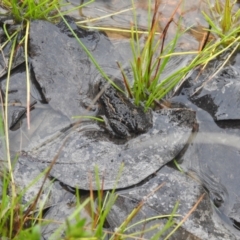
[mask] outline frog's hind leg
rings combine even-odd
[[[118,137],[123,138],[127,138],[131,137],[131,136],[126,125],[125,125],[119,121],[114,119],[110,119],[109,122],[112,129]]]
[[[104,120],[105,124],[104,129],[113,137],[122,138],[124,139],[130,137],[130,135],[125,125],[118,121],[114,119],[109,119],[104,115],[99,116]]]

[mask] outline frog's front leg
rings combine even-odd
[[[122,138],[126,138],[130,137],[130,134],[128,130],[128,127],[122,123],[122,122],[115,119],[110,118],[109,120],[106,116],[101,116],[103,119],[104,120],[106,129],[108,130],[111,135],[116,136]]]
[[[86,110],[91,111],[96,113],[97,111],[98,113],[98,105],[95,103],[94,103],[92,99],[88,98],[83,98],[85,99],[81,99],[80,103],[82,107],[84,107]]]

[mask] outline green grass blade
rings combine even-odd
[[[221,24],[223,32],[223,33],[227,33],[225,32],[229,31],[230,28],[232,24],[231,17],[231,9],[230,2],[229,0],[225,0],[225,4],[224,9],[223,18]]]

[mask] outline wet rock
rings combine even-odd
[[[23,148],[27,151],[45,144],[48,140],[58,136],[62,132],[71,127],[72,116],[77,115],[96,115],[98,107],[94,105],[88,112],[88,105],[92,103],[93,93],[89,85],[93,85],[98,78],[99,73],[93,65],[91,61],[72,35],[63,21],[56,26],[44,21],[33,21],[31,25],[29,45],[29,52],[31,56],[31,60],[29,65],[31,81],[31,104],[32,106],[30,116],[30,130],[26,120],[26,75],[24,67],[15,72],[11,76],[8,104],[8,116],[11,142],[10,147],[14,154]],[[113,50],[110,41],[103,33],[92,31],[88,31],[78,28],[71,18],[66,17],[79,37],[92,53],[94,57],[108,74],[113,75],[116,69],[116,65],[115,61],[120,59],[118,54]],[[2,94],[4,99],[4,93],[6,89],[6,77],[2,81]]]
[[[202,72],[195,70],[185,83],[181,94],[186,94],[196,105],[205,110],[213,116],[215,121],[232,120],[240,120],[240,101],[239,97],[240,91],[240,74],[237,69],[232,66],[225,67],[218,75],[212,78],[212,76],[215,73],[211,67]]]
[[[9,120],[8,124],[10,129],[15,130],[19,129],[20,128],[22,119],[26,117],[27,97],[26,81],[26,77],[25,68],[22,68],[12,74],[9,82],[8,95],[8,120]],[[1,83],[1,89],[4,103],[6,103],[5,97],[6,89],[7,79],[3,79]],[[33,107],[34,103],[36,103],[36,99],[34,99],[30,94],[30,103]]]
[[[62,235],[66,229],[66,226],[63,227],[67,217],[70,223],[74,224],[74,218],[69,218],[72,213],[76,210],[77,204],[76,200],[76,196],[67,189],[65,187],[63,184],[57,181],[53,181],[53,179],[47,178],[36,206],[35,213],[40,209],[44,209],[44,217],[45,221],[49,220],[49,224],[43,224],[41,228],[42,235],[42,239],[49,239],[50,236],[54,235],[54,239],[58,239]],[[36,163],[28,161],[25,157],[20,157],[17,162],[14,171],[14,176],[16,187],[19,193],[23,188],[25,191],[22,200],[22,204],[28,204],[34,201],[40,190],[45,176],[36,166]],[[87,219],[88,222],[91,222],[90,216],[85,209],[81,209],[80,217]],[[59,230],[60,226],[62,228]]]
[[[13,39],[5,45],[5,44],[8,40],[3,28],[4,22],[0,20],[0,42],[1,48],[3,47],[2,51],[0,55],[0,77],[4,76],[7,72],[11,53],[13,44]],[[15,48],[14,56],[11,69],[13,69],[20,65],[20,64],[24,63],[25,59],[24,54],[24,50],[22,45],[17,46],[17,44],[16,43]],[[20,29],[21,27],[20,25],[16,25],[6,24],[6,28],[9,35],[10,37],[16,31]],[[23,36],[19,32],[17,39],[17,43],[22,40]]]
[[[44,215],[44,220],[51,220],[47,225],[43,225],[41,229],[43,239],[61,239],[61,237],[65,235],[65,232],[67,228],[66,219],[68,219],[68,223],[72,228],[76,222],[76,218],[81,219],[85,219],[85,227],[89,227],[89,230],[84,229],[90,234],[91,224],[91,219],[90,215],[87,211],[87,209],[83,208],[79,209],[76,196],[63,188],[57,181],[56,184],[59,184],[58,191],[52,191],[51,194],[53,195],[57,193],[59,198],[57,202],[50,207]],[[81,204],[83,201],[86,197],[81,196]]]
[[[38,166],[43,169],[49,165],[56,155],[59,153],[56,163],[51,171],[51,176],[59,180],[72,187],[83,189],[90,189],[90,182],[93,189],[98,189],[97,181],[95,178],[95,170],[98,168],[99,179],[104,180],[104,189],[111,189],[115,187],[118,176],[120,176],[117,184],[117,188],[122,188],[131,186],[138,183],[158,170],[162,166],[176,157],[187,144],[195,124],[195,114],[193,111],[180,109],[170,109],[168,110],[163,110],[153,114],[153,128],[146,133],[124,142],[115,141],[109,138],[109,134],[104,132],[102,128],[91,125],[89,123],[81,124],[77,128],[64,133],[58,138],[37,149],[28,152],[27,157],[31,161],[35,161]],[[120,171],[122,167],[122,165],[124,170]]]
[[[97,113],[87,111],[81,102],[88,97],[89,85],[95,81],[100,76],[99,72],[94,65],[83,49],[72,35],[64,23],[62,22],[56,26],[50,23],[43,21],[32,21],[30,29],[29,51],[31,58],[31,62],[35,78],[34,84],[44,98],[43,102],[48,103],[54,110],[59,111],[66,115],[70,120],[72,116],[81,115],[93,115]],[[116,62],[121,57],[114,51],[110,42],[104,34],[98,32],[86,31],[82,29],[78,29],[71,19],[67,17],[80,39],[93,55],[96,60],[108,75],[114,75],[117,67]]]
[[[27,129],[26,118],[21,123],[21,128],[10,135],[12,151],[22,151],[21,161],[35,162],[41,170],[49,165],[49,164],[59,152],[58,159],[51,172],[51,176],[62,181],[70,186],[89,190],[89,176],[92,175],[93,190],[98,188],[95,179],[95,169],[97,165],[100,179],[104,179],[104,189],[110,189],[115,186],[116,178],[123,164],[124,168],[118,186],[120,188],[136,184],[152,174],[162,166],[173,159],[186,145],[191,135],[195,120],[194,112],[187,110],[163,110],[154,114],[154,126],[150,131],[128,141],[112,139],[101,127],[88,121],[82,122],[78,127],[71,125],[70,118],[74,115],[95,115],[96,111],[90,113],[81,105],[93,90],[89,89],[97,80],[98,73],[88,57],[63,23],[56,26],[43,21],[32,21],[30,33],[31,76],[32,86],[31,91],[33,98],[38,102],[31,114],[31,130]],[[82,40],[86,44],[108,74],[112,76],[117,55],[113,52],[109,41],[104,34],[82,30],[75,27],[74,29]],[[25,92],[18,93],[25,98]],[[12,113],[12,117],[20,115]],[[69,96],[73,98],[69,103]],[[67,20],[73,25],[71,19]],[[21,85],[17,91],[22,90]]]
[[[91,87],[99,79],[99,74],[89,58],[77,42],[63,22],[56,26],[43,21],[33,21],[31,24],[29,45],[31,60],[32,99],[39,101],[31,113],[32,128],[28,131],[26,122],[23,116],[20,128],[10,135],[12,150],[16,151],[21,150],[22,152],[15,169],[17,186],[25,187],[43,171],[57,155],[57,161],[51,172],[51,177],[59,180],[70,186],[83,189],[98,189],[97,182],[95,178],[95,170],[97,166],[100,180],[104,182],[104,189],[115,189],[118,173],[120,177],[116,188],[123,188],[137,184],[153,174],[169,161],[176,157],[187,144],[192,134],[193,127],[196,123],[194,111],[178,109],[163,110],[153,114],[153,128],[148,132],[131,139],[129,141],[113,139],[104,131],[102,127],[90,121],[82,121],[79,125],[71,126],[71,116],[76,115],[97,115],[95,109],[89,112],[83,103],[94,97]],[[119,59],[119,55],[114,52],[111,44],[104,34],[77,28],[69,18],[68,20],[79,37],[93,54],[95,59],[99,62],[108,75],[115,75],[116,66],[115,62]],[[45,191],[41,197],[48,204],[60,203],[60,197],[55,192],[54,187],[49,191]],[[25,202],[35,197],[41,185],[41,180],[34,188],[29,190],[24,197]],[[63,202],[50,211],[58,218],[65,216],[70,212],[57,214],[58,210],[67,204]],[[20,122],[19,117],[22,109],[16,108],[9,117],[13,117],[15,122]],[[52,231],[52,225],[44,231],[46,239]],[[151,209],[152,213],[156,215],[155,209]],[[122,165],[124,166],[121,173],[120,170]],[[49,179],[46,184],[51,184]],[[19,86],[19,92],[23,86]],[[19,97],[26,95],[22,93]]]
[[[37,195],[42,185],[44,177],[44,174],[38,169],[36,164],[32,162],[27,161],[24,159],[18,158],[18,160],[16,164],[15,163],[14,173],[14,177],[15,183],[17,190],[19,193],[24,189],[25,191],[22,198],[22,203],[24,204],[33,202]],[[42,194],[40,196],[37,206],[37,208],[42,205],[42,206],[50,204],[50,205],[54,203],[50,200],[49,202],[49,198],[51,190],[51,185],[52,185],[51,181],[47,178]]]
[[[63,131],[71,126],[71,121],[65,115],[60,112],[53,109],[47,104],[41,104],[39,97],[36,91],[38,91],[32,87],[30,93],[30,129],[28,129],[27,118],[27,98],[26,79],[26,75],[25,68],[23,67],[14,72],[11,76],[9,84],[8,97],[8,120],[10,143],[10,149],[13,155],[17,152],[22,150],[23,147],[26,151],[28,146],[29,150],[35,148],[45,143],[49,140],[59,135],[60,131]],[[4,104],[6,101],[5,96],[7,80],[3,79],[1,83],[1,90],[3,98]],[[1,149],[0,154],[3,156],[4,149]]]
[[[22,122],[21,127],[16,131],[10,133],[11,151],[15,152],[15,153],[23,150],[26,151],[31,150],[37,148],[58,137],[69,128],[71,127],[71,123],[69,119],[58,111],[56,111],[48,105],[36,105],[34,110],[31,112],[30,125],[30,129],[28,129],[28,125],[26,119],[26,118]]]
[[[232,233],[239,239],[239,215],[238,217],[240,198],[238,193],[239,191],[239,144],[240,127],[238,110],[239,70],[238,66],[229,66],[222,69],[220,74],[205,85],[203,89],[195,94],[197,88],[192,81],[186,82],[178,97],[174,97],[173,101],[180,102],[186,106],[196,111],[197,119],[199,123],[199,131],[195,138],[181,159],[183,168],[187,171],[193,170],[206,189],[208,190],[209,196],[214,206],[214,210],[226,228],[229,228]],[[202,73],[197,82],[201,87],[203,79],[203,76],[207,76],[211,69]],[[197,70],[190,79],[195,79],[199,72]]]
[[[239,129],[233,129],[229,128],[221,129],[215,124],[213,120],[211,121],[203,111],[197,111],[197,115],[198,119],[201,124],[198,133],[191,146],[187,150],[181,160],[183,161],[183,166],[187,171],[192,169],[196,172],[198,177],[208,191],[210,199],[212,200],[216,213],[222,220],[225,226],[229,228],[236,236],[240,236],[238,224],[239,220],[237,205],[239,208],[240,199],[238,194],[236,194],[239,190],[239,186],[238,182],[240,181],[239,174],[239,147],[238,143],[240,139],[239,136],[240,132]]]
[[[218,77],[217,79],[210,81],[206,84],[201,92],[194,100],[201,108],[204,104],[205,106],[204,108],[214,115],[214,119],[218,121],[221,120],[240,120],[240,101],[239,97],[240,91],[240,77],[233,79]],[[205,103],[208,102],[208,104]]]
[[[37,195],[42,185],[46,172],[43,172],[38,169],[36,163],[32,161],[27,160],[24,156],[20,156],[15,166],[14,172],[14,176],[15,182],[17,188],[26,189],[25,193],[22,200],[23,203],[31,202]],[[42,192],[40,201],[44,198],[44,208],[48,208],[58,203],[66,200],[66,202],[73,198],[73,194],[70,194],[70,192],[65,190],[61,183],[57,181],[52,181],[54,180],[48,177],[47,178]],[[33,185],[30,187],[28,186]]]
[[[141,201],[145,202],[142,208],[136,216],[129,224],[129,226],[146,218],[146,221],[129,228],[126,233],[133,233],[140,232],[154,226],[158,226],[153,231],[147,232],[140,236],[149,239],[155,234],[163,228],[165,222],[164,218],[161,218],[161,215],[171,214],[177,201],[180,203],[176,213],[182,215],[173,219],[178,224],[182,219],[192,208],[204,192],[203,188],[197,183],[185,175],[171,168],[164,166],[154,177],[145,183],[132,189],[120,191],[118,193],[119,197],[110,212],[107,219],[112,228],[114,229],[121,225],[121,224],[138,205]],[[206,194],[203,199],[194,211],[181,226],[179,230],[170,237],[170,239],[200,239],[205,240],[212,239],[237,239],[219,223],[213,222],[212,218],[213,214],[209,199]],[[148,221],[147,219],[155,216],[160,216],[154,220]],[[161,188],[156,191],[156,188],[162,184],[164,184]],[[166,232],[161,237],[167,236],[170,231]]]

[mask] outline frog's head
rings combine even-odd
[[[110,83],[107,82],[102,79],[101,79],[98,84],[98,92],[101,91],[103,91],[107,89],[110,84]]]
[[[111,86],[113,85],[109,82],[111,81],[108,81],[103,78],[102,78],[100,79],[96,82],[96,83],[98,90],[99,91],[103,89],[104,87],[105,91],[109,86]],[[122,79],[116,78],[111,78],[110,76],[110,78],[112,82],[113,83],[118,86],[118,88],[122,89],[123,91],[127,90],[125,88],[124,81],[123,83]]]
[[[91,83],[89,89],[89,96],[90,94],[91,98],[95,98],[104,87],[106,83],[107,85],[106,79],[105,81],[102,77],[98,77],[92,82]]]

